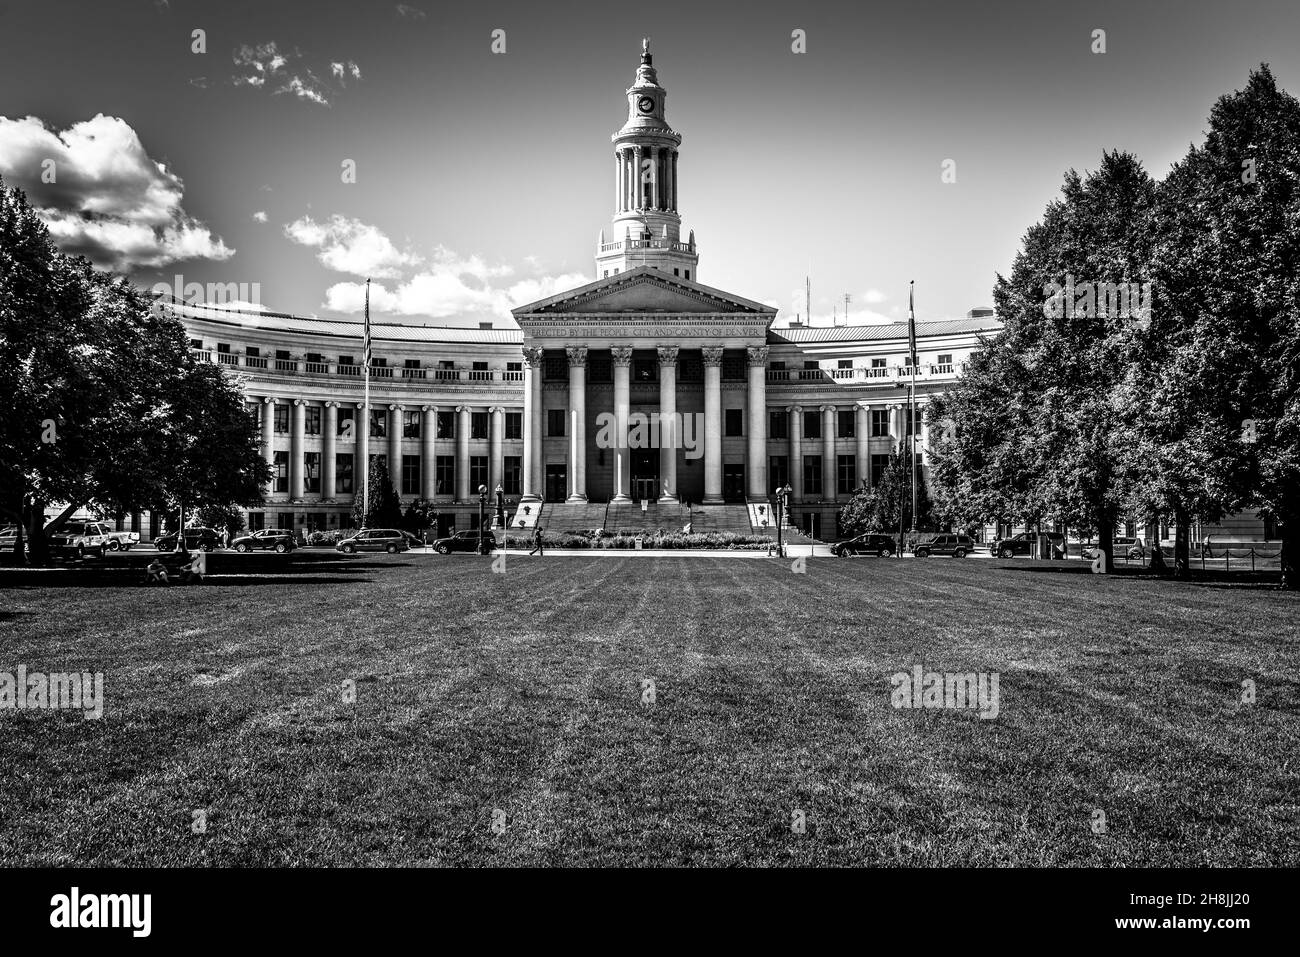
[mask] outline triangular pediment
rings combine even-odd
[[[603,279],[512,310],[516,318],[590,314],[697,315],[712,313],[730,315],[743,314],[772,318],[777,309],[675,276],[669,276],[651,267],[643,267]]]

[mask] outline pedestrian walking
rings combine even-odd
[[[536,554],[540,557],[544,557],[542,530],[540,526],[536,526],[533,537],[533,549],[527,554],[531,555]]]

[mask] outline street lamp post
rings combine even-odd
[[[486,485],[479,485],[479,520],[478,553],[481,555],[489,554],[486,545],[484,534],[487,497],[487,489]]]
[[[493,528],[505,528],[505,502],[503,486],[499,483],[496,487],[494,491],[496,502],[496,513]]]
[[[778,487],[775,492],[778,557],[785,557],[783,546],[783,534],[784,514],[788,507],[788,497],[793,489],[787,484],[782,487]]]

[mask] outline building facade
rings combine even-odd
[[[776,488],[789,485],[792,522],[817,537],[834,535],[836,512],[858,486],[874,482],[907,433],[908,384],[916,382],[916,444],[924,459],[929,434],[923,411],[928,398],[953,383],[983,335],[995,334],[1000,324],[985,310],[961,319],[917,323],[919,366],[910,369],[906,323],[815,328],[798,323],[774,329],[775,308],[702,284],[694,231],[683,240],[679,200],[679,152],[683,138],[666,123],[666,101],[647,44],[628,95],[628,121],[613,135],[614,215],[597,239],[595,282],[513,310],[517,328],[452,328],[386,322],[372,323],[371,402],[362,401],[362,323],[159,301],[184,323],[196,355],[225,366],[241,379],[273,472],[264,507],[249,511],[249,526],[329,530],[351,527],[353,500],[373,456],[384,456],[403,503],[422,498],[438,506],[438,532],[477,527],[479,488],[503,489],[513,525],[552,521],[591,525],[612,522],[610,510],[647,503],[663,508],[690,502],[705,508],[767,503]]]

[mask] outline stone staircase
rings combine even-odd
[[[680,531],[689,520],[685,509],[679,505],[648,502],[644,513],[639,502],[609,503],[605,528],[608,533],[615,534],[622,532],[653,532],[660,529],[667,531]]]
[[[547,532],[566,532],[587,531],[605,527],[607,505],[603,503],[547,503],[542,506],[539,522]]]

